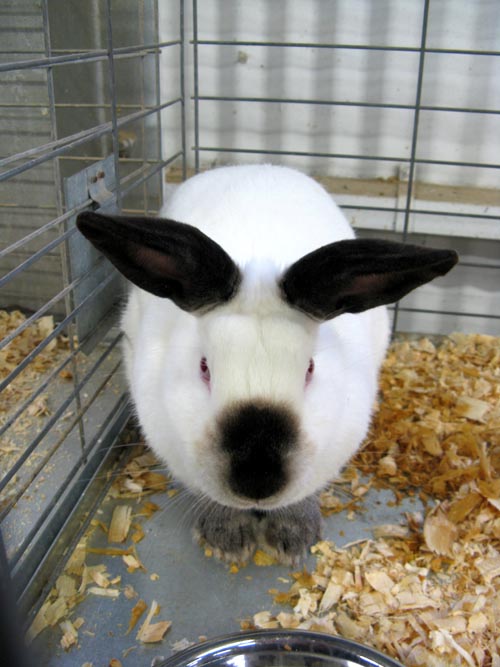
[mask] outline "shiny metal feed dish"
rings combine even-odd
[[[335,636],[301,630],[283,631],[262,630],[233,634],[211,640],[189,648],[174,655],[162,663],[159,667],[380,667],[403,667],[400,663],[369,647]]]

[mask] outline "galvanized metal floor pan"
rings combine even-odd
[[[267,590],[273,588],[287,591],[289,586],[283,579],[291,580],[291,568],[278,565],[259,567],[252,563],[232,575],[226,565],[206,556],[201,548],[193,542],[190,531],[191,517],[187,504],[178,497],[168,498],[163,493],[148,497],[163,508],[147,520],[141,520],[146,536],[137,546],[137,552],[146,569],[129,573],[121,557],[87,554],[86,563],[90,565],[104,563],[113,576],[122,576],[118,587],[123,591],[125,584],[131,584],[141,598],[150,605],[154,599],[161,605],[161,611],[156,620],[171,620],[173,625],[160,644],[143,644],[136,640],[137,627],[130,634],[126,634],[132,608],[138,599],[127,599],[123,593],[116,599],[88,595],[73,611],[70,618],[83,617],[84,623],[79,630],[78,645],[65,652],[60,645],[61,631],[58,626],[44,630],[33,644],[40,665],[54,667],[79,667],[89,662],[93,667],[108,667],[112,659],[118,659],[124,667],[150,667],[159,656],[168,657],[172,653],[173,645],[183,639],[196,643],[201,635],[209,638],[240,630],[240,621],[262,610],[278,610]],[[421,509],[418,499],[410,498],[394,507],[392,492],[371,489],[364,498],[364,510],[349,521],[346,510],[324,520],[324,537],[333,541],[339,546],[371,536],[371,529],[380,524],[399,523],[404,513]],[[124,501],[107,499],[95,516],[104,523],[109,524],[114,507]],[[89,540],[89,546],[96,548],[110,547],[103,531],[96,529]],[[314,556],[309,556],[305,564],[310,569],[314,569]]]

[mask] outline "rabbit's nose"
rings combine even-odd
[[[298,445],[298,419],[290,409],[283,405],[268,404],[263,401],[253,401],[231,406],[219,421],[221,450],[228,456],[228,482],[231,489],[235,494],[254,500],[261,500],[276,494],[287,485],[289,478],[289,461],[291,453]]]
[[[229,476],[229,485],[231,489],[237,496],[246,498],[257,501],[266,499],[276,494],[286,486],[287,476],[283,468],[280,464],[275,462],[271,465],[267,462],[261,463],[246,461],[240,465],[239,462],[232,464]]]

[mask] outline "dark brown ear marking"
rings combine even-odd
[[[336,242],[322,247],[306,255],[290,266],[281,279],[280,286],[284,299],[292,306],[319,320],[327,320],[345,312],[358,313],[371,308],[397,301],[415,288],[439,276],[445,275],[459,260],[454,250],[442,250],[372,239],[354,239]]]
[[[228,254],[214,241],[193,226],[169,220],[141,217],[108,216],[88,211],[78,215],[76,224],[81,233],[108,258],[125,277],[141,288],[159,297],[169,298],[185,311],[191,312],[209,308],[229,300],[234,296],[241,281],[240,271]]]

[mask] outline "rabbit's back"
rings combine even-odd
[[[251,166],[224,167],[200,174],[181,185],[161,211],[161,216],[194,225],[222,246],[241,267],[254,258],[271,259],[279,268],[288,265],[312,250],[337,240],[354,237],[352,229],[335,203],[322,187],[309,177],[289,168],[267,165],[249,165]]]

